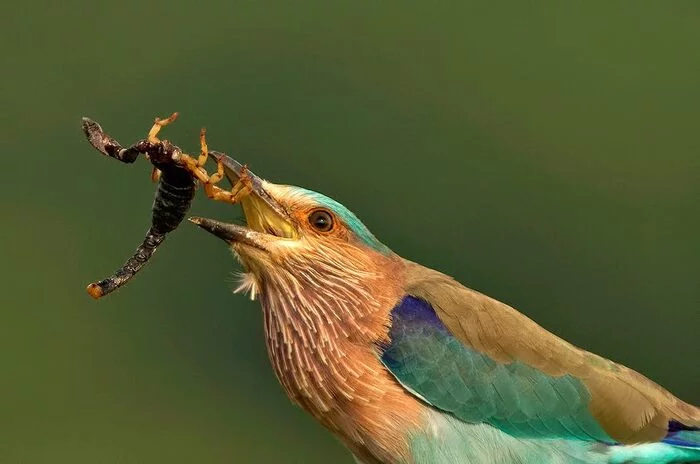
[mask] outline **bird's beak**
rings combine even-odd
[[[242,234],[244,228],[233,224],[223,223],[223,222],[211,219],[198,217],[191,217],[189,220],[205,230],[229,243],[237,240]]]
[[[225,241],[230,245],[237,244],[241,244],[253,247],[265,251],[265,247],[267,235],[239,225],[227,223],[207,218],[192,217],[188,220]]]
[[[232,185],[236,185],[245,175],[248,179],[250,193],[244,196],[240,202],[243,209],[248,227],[226,223],[211,219],[191,217],[190,221],[194,223],[230,244],[240,243],[264,249],[264,244],[275,238],[298,238],[298,233],[294,222],[286,210],[265,188],[265,181],[245,168],[237,161],[221,153],[213,151],[209,154],[222,163],[225,175]]]

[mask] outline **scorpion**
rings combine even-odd
[[[86,290],[95,300],[109,294],[126,284],[143,268],[169,233],[176,229],[182,221],[190,208],[199,182],[203,184],[206,195],[211,199],[233,203],[237,203],[251,192],[250,178],[244,165],[239,181],[229,191],[215,185],[224,178],[224,167],[220,159],[226,155],[219,152],[209,151],[206,140],[206,131],[203,127],[200,133],[200,153],[198,157],[186,154],[177,146],[166,140],[161,140],[157,137],[161,129],[174,121],[178,116],[177,112],[164,119],[156,119],[146,139],[141,140],[126,148],[106,133],[98,123],[86,117],[82,119],[83,132],[92,146],[102,154],[125,163],[134,163],[140,154],[144,154],[153,166],[151,178],[158,183],[152,207],[152,221],[145,237],[132,256],[112,275],[102,280],[89,284]],[[203,168],[210,154],[217,158],[217,171],[210,176]]]

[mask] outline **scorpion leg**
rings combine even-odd
[[[200,132],[200,141],[201,149],[199,157],[196,159],[189,155],[184,153],[178,153],[175,161],[179,164],[196,179],[206,185],[211,182],[210,178],[203,166],[206,162],[208,157],[208,149],[205,136],[206,132],[203,127]]]
[[[178,162],[197,179],[203,183],[207,197],[216,201],[221,201],[234,204],[238,202],[252,191],[252,184],[249,177],[244,174],[230,192],[216,185],[224,178],[224,165],[220,162],[217,163],[217,171],[210,176],[204,168],[206,162],[209,154],[206,139],[206,130],[203,128],[200,132],[200,144],[201,148],[199,157],[195,159],[191,156],[184,154],[180,154],[178,158]]]
[[[209,198],[218,201],[222,201],[234,204],[238,202],[252,190],[252,185],[248,176],[244,175],[238,183],[229,191],[221,188],[216,185],[224,178],[224,167],[221,161],[217,161],[217,171],[209,177],[208,181],[204,183],[205,192]],[[201,155],[198,160],[198,166],[203,166],[208,157],[208,149],[206,141],[206,132],[203,128],[200,134]]]
[[[206,140],[206,128],[203,127],[200,131],[200,155],[197,160],[197,166],[204,167],[208,158],[208,146]]]
[[[224,176],[223,165],[220,160],[217,164],[218,167],[217,172],[210,177],[210,182],[204,185],[207,196],[214,200],[227,202],[233,204],[238,203],[252,192],[253,188],[252,182],[245,167],[241,172],[240,180],[228,191],[217,186],[215,184],[221,180]]]
[[[152,144],[158,144],[161,142],[157,137],[158,134],[163,127],[170,124],[176,120],[178,116],[177,111],[168,117],[164,119],[156,118],[153,125],[148,134],[148,141]]]
[[[161,142],[157,137],[158,134],[163,127],[170,124],[176,120],[178,116],[178,112],[175,112],[165,119],[155,118],[154,124],[149,131],[147,139],[149,143],[154,144],[160,144]],[[161,176],[161,172],[158,168],[154,167],[151,174],[151,181],[155,183],[159,181]]]

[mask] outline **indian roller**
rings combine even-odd
[[[467,287],[448,276],[398,256],[376,238],[351,211],[333,199],[310,190],[266,182],[226,155],[212,153],[226,177],[236,186],[226,200],[242,205],[246,226],[197,217],[190,220],[225,241],[244,269],[239,289],[261,302],[267,349],[274,372],[289,398],[321,423],[347,446],[359,464],[454,464],[634,463],[648,464],[700,462],[700,408],[683,401],[636,371],[577,347],[551,333],[511,307]]]

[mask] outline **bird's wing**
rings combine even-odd
[[[463,286],[451,278],[407,261],[407,295],[393,311],[388,341],[383,345],[382,360],[404,387],[435,407],[448,412],[466,422],[491,424],[513,435],[539,437],[567,437],[611,443],[634,443],[670,440],[683,434],[696,436],[700,422],[700,409],[681,401],[652,381],[632,370],[574,346],[545,330],[513,308]]]

